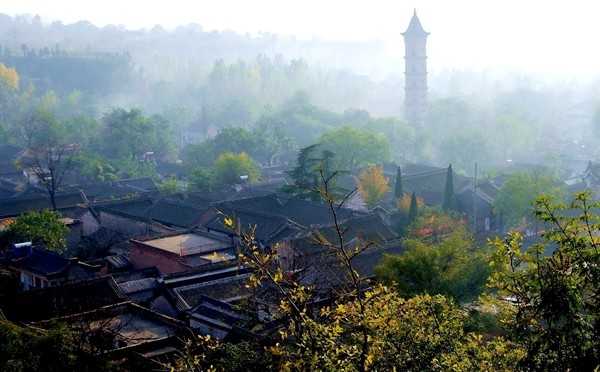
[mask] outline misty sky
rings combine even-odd
[[[379,0],[302,0],[220,0],[200,1],[178,0],[141,2],[129,0],[82,1],[78,0],[2,0],[0,12],[11,15],[27,13],[40,15],[45,23],[60,19],[65,24],[86,20],[100,27],[110,23],[135,29],[150,28],[158,24],[167,28],[198,22],[206,31],[227,29],[254,35],[264,32],[295,36],[301,40],[315,36],[327,40],[357,40],[380,39],[398,56],[403,55],[403,42],[400,33],[405,30],[415,8],[424,27],[429,33],[428,50],[430,71],[450,67],[484,69],[490,67],[536,73],[554,72],[572,77],[599,76],[600,52],[597,48],[600,25],[598,18],[600,4],[590,0],[550,1],[412,0],[383,1]]]

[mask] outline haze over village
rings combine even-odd
[[[383,370],[438,370],[499,371],[564,370],[593,371],[600,368],[598,204],[600,185],[600,77],[594,36],[600,32],[593,5],[579,0],[566,4],[491,3],[471,1],[341,2],[223,1],[213,4],[193,4],[179,0],[143,6],[109,0],[101,3],[7,1],[0,8],[0,370],[156,371]]]

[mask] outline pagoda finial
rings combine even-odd
[[[413,16],[414,16],[418,15],[416,13],[416,8],[414,8],[414,12]]]

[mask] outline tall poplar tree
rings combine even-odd
[[[448,212],[447,211],[455,208],[455,203],[456,199],[454,190],[453,181],[453,173],[452,166],[450,163],[447,170],[445,189],[444,196],[444,201],[442,206],[444,211]]]
[[[401,168],[399,166],[397,170],[397,171],[395,187],[395,198],[402,198],[403,194],[404,194],[403,187],[401,172]]]
[[[415,221],[418,214],[418,207],[417,200],[414,190],[412,193],[408,216],[408,224],[410,224],[414,221]]]

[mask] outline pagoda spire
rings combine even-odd
[[[407,29],[402,35],[406,37],[426,37],[430,34],[424,30],[417,15],[416,8],[414,8],[414,12],[408,27]]]
[[[415,7],[414,12],[407,29],[402,35],[404,37],[405,49],[405,112],[404,119],[415,127],[424,127],[427,114],[427,63],[426,44],[429,33],[424,30],[420,22]]]

